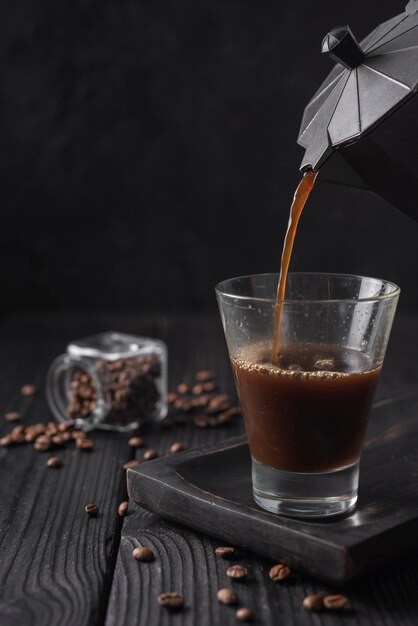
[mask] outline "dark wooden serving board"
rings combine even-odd
[[[243,435],[215,445],[208,446],[139,465],[128,472],[128,491],[134,501],[166,518],[212,535],[226,542],[244,547],[274,560],[283,559],[295,568],[332,583],[341,584],[418,544],[418,393],[414,392],[394,400],[382,401],[373,409],[361,465],[359,499],[356,511],[344,518],[312,522],[291,519],[265,512],[254,503],[251,492],[250,459],[248,447]]]

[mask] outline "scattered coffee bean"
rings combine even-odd
[[[162,606],[172,610],[177,610],[183,607],[184,603],[184,598],[179,594],[175,592],[166,592],[158,595],[158,603]]]
[[[193,395],[194,395],[198,396],[204,393],[204,385],[199,383],[193,386],[192,391]]]
[[[62,467],[62,462],[60,458],[55,456],[51,456],[53,457],[49,457],[47,461],[47,467],[52,468],[58,468]]]
[[[91,503],[86,505],[85,506],[85,511],[88,515],[94,517],[98,515],[99,509],[98,505],[93,503]]]
[[[154,554],[150,548],[144,547],[137,547],[133,550],[132,555],[132,557],[136,560],[143,562],[149,562],[154,560]]]
[[[231,565],[226,571],[226,573],[229,578],[237,580],[241,580],[247,577],[248,576],[248,572],[247,568],[241,565]]]
[[[80,438],[76,439],[76,447],[81,450],[89,451],[93,449],[94,447],[94,443],[91,439],[85,438]]]
[[[185,395],[189,393],[190,389],[188,385],[184,383],[180,383],[177,388],[177,392],[181,395]]]
[[[57,427],[59,432],[64,433],[62,432],[67,432],[73,428],[73,422],[71,421],[67,421],[65,422],[59,423]]]
[[[134,467],[138,465],[139,463],[140,462],[136,459],[133,459],[127,462],[123,465],[123,469],[126,470]]]
[[[324,596],[320,594],[312,594],[305,597],[303,601],[303,608],[306,610],[315,612],[320,611],[324,608]]]
[[[171,454],[175,454],[180,452],[184,450],[185,449],[184,445],[180,442],[175,442],[170,446],[170,450],[169,448]]]
[[[118,513],[119,517],[123,517],[126,515],[128,508],[129,504],[128,501],[125,501],[121,502],[118,508]]]
[[[229,398],[226,394],[222,394],[212,398],[209,402],[207,409],[207,413],[211,414],[223,412],[231,408],[231,404]]]
[[[129,446],[134,448],[141,447],[145,446],[145,443],[141,437],[135,436],[136,437],[132,437],[128,440],[128,444]]]
[[[236,549],[233,547],[220,546],[215,549],[215,555],[219,557],[225,559],[229,559],[235,556],[236,556]]]
[[[334,595],[329,595],[324,597],[323,600],[324,607],[329,610],[341,610],[346,606],[348,602],[348,598],[340,594],[336,594]]]
[[[193,399],[192,399],[190,403],[192,408],[203,408],[207,406],[210,400],[209,396],[205,394],[202,395],[197,397]]]
[[[270,579],[276,582],[279,582],[285,579],[290,575],[291,571],[289,567],[284,564],[280,563],[274,566],[270,569],[269,574]]]
[[[51,440],[45,435],[39,435],[34,442],[33,446],[35,450],[40,452],[44,452],[49,450],[51,446]]]
[[[21,391],[22,395],[28,397],[33,396],[37,393],[37,389],[34,385],[30,384],[25,384],[21,389]]]
[[[177,398],[177,394],[172,392],[168,392],[166,396],[166,400],[168,404],[173,404]]]
[[[188,412],[192,409],[192,407],[191,402],[184,398],[178,398],[174,403],[174,408],[181,411]]]
[[[10,435],[6,435],[0,439],[0,447],[3,447],[11,445],[13,442],[12,437],[11,439]]]
[[[232,589],[228,588],[223,588],[217,591],[217,598],[220,603],[226,605],[234,605],[238,604],[238,597],[237,595]]]
[[[251,609],[246,607],[242,607],[237,610],[235,616],[236,614],[236,619],[241,622],[250,622],[254,621],[254,613]]]
[[[150,449],[145,452],[143,457],[145,461],[146,460],[151,460],[156,458],[159,456],[157,451],[153,449]]]
[[[6,421],[10,422],[14,422],[19,420],[21,418],[21,414],[19,412],[15,411],[12,411],[7,413],[6,412],[5,417]]]
[[[229,423],[233,421],[235,415],[240,414],[240,410],[236,407],[231,407],[231,408],[219,414],[216,419],[218,425],[224,425]]]
[[[202,385],[203,387],[203,391],[207,393],[212,393],[216,388],[216,387],[215,383],[211,382],[207,382]]]
[[[211,381],[214,377],[213,373],[211,371],[207,370],[203,370],[198,372],[195,374],[195,380],[198,382],[206,382]]]
[[[209,426],[210,425],[210,421],[207,416],[202,415],[198,415],[193,418],[193,422],[195,426],[201,428],[205,428]]]

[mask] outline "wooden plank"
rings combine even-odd
[[[220,606],[216,600],[216,590],[223,586],[233,586],[239,594],[241,606],[251,606],[257,614],[257,623],[269,626],[279,623],[301,626],[310,625],[327,626],[333,622],[352,626],[415,625],[418,608],[418,560],[416,554],[350,586],[348,591],[351,609],[338,616],[306,613],[301,607],[304,596],[310,593],[331,593],[335,588],[298,574],[282,586],[273,583],[267,578],[271,561],[242,552],[239,562],[249,567],[250,577],[247,583],[231,583],[225,573],[227,563],[214,557],[214,547],[219,543],[209,537],[165,521],[139,507],[131,506],[130,513],[125,521],[105,626],[147,626],[153,624],[175,624],[179,626],[211,626],[215,624],[236,624],[234,608]],[[161,326],[161,333],[169,345],[171,384],[177,383],[195,369],[210,366],[220,371],[224,387],[232,388],[232,381],[219,322],[208,319],[205,323],[198,316],[195,320],[182,318]],[[394,329],[380,388],[377,397],[381,398],[418,384],[418,371],[415,366],[418,319],[413,316],[398,316]],[[218,440],[242,432],[238,424],[224,432],[216,429],[200,431],[194,428],[180,427],[166,433],[153,432],[146,435],[149,442],[163,454],[172,440],[179,439],[187,442],[189,448]],[[156,598],[159,592],[173,589],[184,594],[186,599],[186,611],[171,616],[157,606]],[[137,563],[130,554],[136,545],[148,545],[155,550],[157,557],[153,564]]]
[[[85,626],[103,622],[119,542],[121,522],[117,515],[117,506],[125,496],[125,473],[121,467],[132,455],[127,445],[127,436],[96,431],[92,436],[96,447],[91,453],[77,450],[72,446],[58,452],[63,461],[63,467],[54,471],[46,467],[47,453],[38,453],[29,445],[0,449],[0,622],[2,626]],[[112,328],[148,334],[153,332],[153,321],[137,317],[68,315],[64,316],[25,316],[3,320],[0,330],[0,402],[1,412],[21,410],[24,425],[50,419],[43,390],[46,369],[53,358],[63,350],[70,340]],[[36,384],[42,392],[34,398],[23,398],[19,392],[21,385],[28,382]],[[97,519],[89,518],[84,511],[84,504],[95,501],[101,508]],[[13,427],[1,419],[1,436]]]

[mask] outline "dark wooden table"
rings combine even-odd
[[[135,455],[127,444],[128,436],[96,431],[93,435],[96,449],[90,454],[70,447],[60,452],[64,465],[59,471],[46,468],[47,454],[36,453],[30,445],[0,449],[0,626],[77,626],[105,624],[109,626],[152,626],[162,624],[205,626],[236,624],[234,610],[216,603],[216,590],[230,583],[225,574],[226,563],[214,557],[215,540],[168,523],[137,507],[131,506],[123,524],[117,514],[118,504],[126,498],[124,463]],[[43,391],[36,398],[23,398],[20,393],[21,384],[31,382],[43,389],[46,370],[53,357],[64,350],[69,340],[105,330],[113,329],[163,338],[168,344],[170,386],[189,379],[196,369],[208,368],[217,371],[223,389],[233,395],[233,384],[220,323],[217,316],[169,317],[145,317],[138,315],[71,315],[55,316],[16,316],[2,319],[0,330],[0,411],[21,410],[24,425],[50,419]],[[250,579],[239,587],[242,604],[254,608],[258,624],[310,625],[348,624],[353,626],[418,625],[418,552],[398,560],[346,589],[351,608],[342,614],[308,614],[301,607],[304,595],[314,592],[333,592],[332,588],[297,574],[287,584],[274,584],[268,578],[269,562],[246,553],[240,560],[251,572]],[[396,321],[377,398],[382,399],[418,386],[417,348],[418,342],[418,316],[399,314]],[[181,426],[163,432],[157,427],[147,429],[143,435],[149,445],[166,455],[171,442],[178,440],[190,447],[218,441],[243,432],[238,419],[235,424],[215,429],[199,429],[191,425]],[[170,589],[179,590],[186,598],[186,608],[179,614],[169,614],[156,603],[157,594]],[[147,566],[131,559],[132,548],[143,543],[150,546],[156,554],[155,562]],[[90,519],[83,510],[87,501],[100,504],[100,516]],[[11,425],[1,420],[1,436],[11,430]]]

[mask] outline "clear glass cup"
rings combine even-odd
[[[357,500],[360,459],[369,412],[383,362],[400,291],[395,284],[383,280],[350,275],[307,273],[291,273],[288,277],[285,301],[276,303],[278,274],[251,275],[227,280],[216,285],[216,292],[235,381],[242,409],[252,460],[252,479],[254,500],[265,510],[284,515],[311,518],[341,514],[354,508]],[[278,358],[273,358],[273,335],[278,306],[281,310]]]

